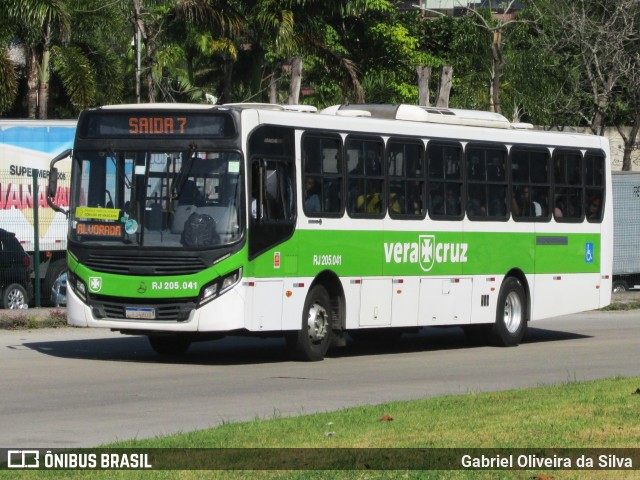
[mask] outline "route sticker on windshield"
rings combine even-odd
[[[94,207],[76,207],[76,218],[90,219],[103,220],[119,220],[120,210],[118,209],[106,208]]]

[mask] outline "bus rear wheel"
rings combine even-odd
[[[318,361],[323,360],[328,350],[331,343],[332,332],[331,311],[331,300],[325,288],[320,285],[316,285],[309,291],[303,308],[301,329],[287,338],[289,348],[294,357],[306,361]]]
[[[612,292],[615,293],[623,293],[629,290],[629,286],[628,285],[625,281],[618,280],[613,282],[612,287]]]
[[[520,280],[514,277],[507,277],[503,283],[498,298],[496,313],[496,321],[491,327],[489,334],[489,339],[492,344],[500,346],[515,346],[519,344],[525,336],[527,329],[527,302],[524,288]]]
[[[181,335],[149,335],[148,338],[151,346],[155,352],[161,355],[176,356],[184,354],[187,351],[191,344],[191,340]]]

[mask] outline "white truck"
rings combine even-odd
[[[613,292],[623,292],[630,289],[640,289],[640,172],[612,172],[614,212],[614,246],[613,269]]]
[[[64,214],[52,210],[47,203],[46,196],[50,161],[57,154],[72,147],[76,129],[76,120],[0,120],[0,227],[15,234],[26,252],[32,256],[34,262],[39,259],[40,286],[42,304],[48,304],[51,293],[51,288],[55,282],[66,270],[66,254],[67,220]],[[68,197],[70,182],[70,159],[59,168],[57,205],[68,207]],[[39,255],[35,259],[34,224],[34,202],[38,205]],[[33,191],[34,179],[34,169],[38,169],[37,176],[37,192]]]

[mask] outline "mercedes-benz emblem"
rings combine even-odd
[[[137,290],[138,293],[141,294],[145,293],[147,289],[145,282],[140,282],[140,284]]]

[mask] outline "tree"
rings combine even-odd
[[[17,94],[18,85],[16,72],[9,55],[8,48],[0,48],[0,114],[1,114],[10,109],[14,101]]]
[[[507,2],[498,2],[504,6],[494,11],[492,0],[489,0],[487,4],[488,8],[479,9],[473,8],[468,9],[473,18],[476,25],[488,34],[491,56],[491,65],[489,71],[490,78],[489,85],[489,107],[490,111],[501,113],[502,109],[500,98],[502,82],[506,61],[505,50],[506,34],[511,30],[513,26],[525,20],[516,19],[514,8],[515,0],[510,0]]]
[[[35,118],[37,105],[39,117],[43,119],[47,118],[47,110],[51,63],[51,49],[55,40],[68,38],[70,26],[70,17],[63,0],[6,0],[6,16],[17,23],[23,41],[27,48],[28,54],[27,68],[28,98],[28,110],[30,118]]]
[[[99,0],[34,1],[8,0],[8,8],[0,12],[0,30],[4,32],[4,36],[17,50],[22,51],[27,60],[25,72],[20,71],[19,85],[24,81],[27,101],[26,105],[27,117],[47,118],[50,114],[50,96],[60,99],[53,104],[54,115],[61,117],[69,117],[101,100],[120,100],[123,87],[122,82],[114,82],[113,78],[120,76],[120,61],[118,55],[122,50],[113,43],[105,43],[106,37],[117,38],[116,32],[121,32],[117,10],[113,5],[105,7]],[[105,12],[110,20],[105,24],[104,17]],[[11,22],[12,28],[6,28],[7,22]],[[11,106],[17,113],[21,109]]]
[[[238,44],[247,24],[244,11],[240,9],[246,7],[243,2],[237,9],[234,2],[228,2],[224,0],[179,0],[176,6],[176,16],[186,22],[187,39],[190,53],[188,57],[189,78],[191,82],[196,83],[196,75],[193,68],[198,61],[194,52],[199,52],[205,62],[202,66],[201,76],[207,76],[213,70],[212,66],[221,62],[222,66],[220,74],[222,78],[220,90],[218,92],[219,101],[223,103],[231,101],[231,94],[233,79],[233,67],[238,57]],[[215,56],[222,57],[222,62],[214,60]]]
[[[359,70],[367,103],[416,103],[418,99],[418,88],[416,82],[416,74],[421,72],[426,87],[426,77],[429,73],[429,68],[439,66],[439,60],[428,53],[422,40],[422,22],[417,11],[399,12],[394,3],[383,1],[371,2],[366,11],[346,18],[342,21],[343,46]]]
[[[580,61],[575,84],[578,95],[571,95],[572,108],[589,127],[594,134],[602,135],[604,131],[605,121],[610,112],[617,91],[626,82],[636,60],[634,56],[640,49],[640,3],[636,0],[575,0],[571,2],[540,2],[539,7],[542,14],[552,17],[558,26],[553,32],[554,36],[545,35],[549,50],[555,53],[563,52],[568,65],[573,65],[570,58],[577,55]]]
[[[10,55],[10,49],[12,46],[12,41],[15,36],[15,24],[7,17],[6,10],[0,9],[0,114],[2,114],[11,108],[18,93],[18,73]]]
[[[631,153],[638,144],[640,131],[640,48],[634,52],[629,52],[631,62],[630,67],[623,81],[620,89],[616,91],[615,106],[616,117],[614,121],[616,127],[624,142],[624,150],[622,166],[622,171],[627,171],[632,169],[631,160]]]

